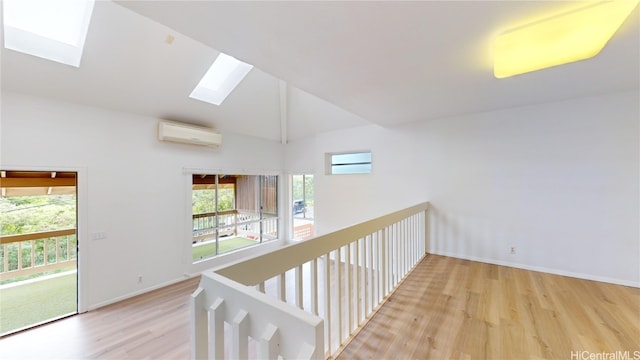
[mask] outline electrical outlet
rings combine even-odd
[[[512,254],[516,254],[516,247],[514,246],[510,246],[509,249],[509,253]]]
[[[138,277],[138,282],[139,284],[143,282],[143,277],[144,276],[140,275]]]

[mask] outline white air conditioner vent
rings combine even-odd
[[[209,128],[182,123],[167,121],[159,121],[158,132],[158,136],[159,140],[172,142],[217,147],[221,145],[222,139],[221,134]]]

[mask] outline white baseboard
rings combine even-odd
[[[196,271],[192,273],[184,273],[182,277],[158,284],[142,289],[114,298],[88,306],[86,311],[91,311],[121,301],[167,286],[198,276],[204,271],[211,270],[221,266],[226,266],[239,261],[243,261],[248,258],[276,250],[286,243],[282,240],[275,240],[263,244],[259,246],[250,247],[211,258],[211,260],[191,265],[191,271]]]
[[[162,283],[130,293],[126,294],[122,296],[92,305],[87,308],[87,311],[92,311],[102,307],[116,303],[154,290],[175,284],[200,275],[200,272],[195,274],[184,274],[183,277]]]
[[[499,260],[483,258],[446,252],[429,250],[429,254],[439,255],[444,256],[467,260],[491,264],[510,267],[527,270],[541,272],[558,275],[582,279],[608,283],[639,288],[640,288],[640,282],[636,282],[632,281],[587,274],[571,272],[557,269],[535,266]]]

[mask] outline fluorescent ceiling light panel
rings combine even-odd
[[[639,0],[616,0],[614,1],[600,1],[572,11],[548,18],[505,32],[497,37],[494,44],[494,74],[496,78],[502,78],[546,68],[590,58],[599,53],[637,5]]]
[[[191,98],[210,103],[216,105],[220,105],[226,98],[236,87],[253,67],[253,66],[240,61],[221,52],[214,62],[195,88],[190,95]]]
[[[94,0],[3,0],[4,47],[9,49],[69,65],[79,67],[85,41],[94,5]]]

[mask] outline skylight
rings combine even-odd
[[[210,103],[216,105],[220,105],[242,80],[253,67],[253,66],[240,61],[221,52],[214,62],[195,88],[190,95],[191,98]]]
[[[80,62],[94,4],[94,0],[3,0],[4,44],[5,48],[21,52],[46,59],[78,67]]]

